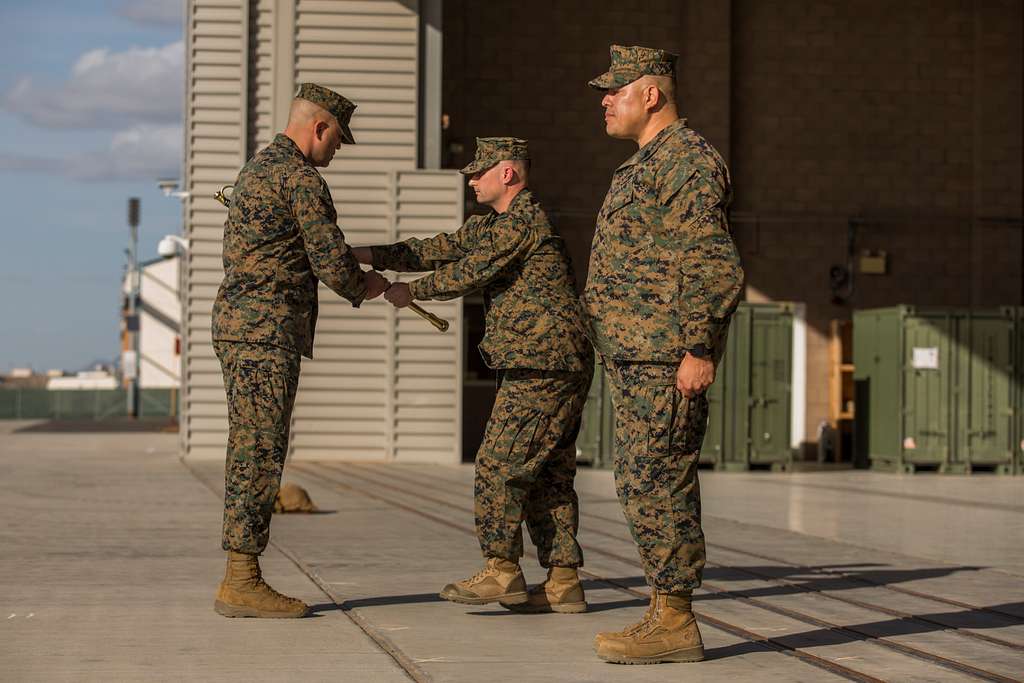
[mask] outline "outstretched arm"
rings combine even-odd
[[[400,272],[420,272],[433,270],[443,265],[463,258],[476,245],[481,227],[490,218],[485,216],[472,216],[455,233],[442,233],[427,239],[412,238],[395,244],[355,248],[355,254],[360,263],[370,265],[379,270],[392,270]]]
[[[474,248],[459,259],[436,267],[435,271],[408,284],[413,299],[433,299],[444,300],[459,297],[486,286],[510,266],[523,258],[533,246],[536,238],[531,228],[521,221],[505,216],[497,216],[481,233]]]

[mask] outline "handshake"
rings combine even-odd
[[[363,271],[363,276],[367,291],[366,300],[372,300],[383,294],[386,300],[397,308],[403,308],[409,306],[413,300],[408,284],[397,282],[391,282],[375,270]],[[353,247],[352,252],[359,263],[372,265],[372,254],[369,247]]]

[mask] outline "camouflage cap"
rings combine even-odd
[[[637,46],[612,45],[610,49],[611,65],[608,71],[589,81],[589,85],[596,89],[603,90],[622,87],[645,75],[675,77],[675,68],[677,56],[664,50]]]
[[[527,140],[513,137],[489,137],[481,138],[477,137],[476,142],[475,160],[460,170],[462,174],[470,175],[489,168],[504,160],[526,160],[530,159]]]
[[[342,129],[342,141],[346,144],[356,144],[349,125],[350,119],[357,106],[349,100],[328,88],[312,83],[301,84],[295,97],[309,101],[320,106],[334,116]]]

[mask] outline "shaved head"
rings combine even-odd
[[[295,98],[290,106],[288,126],[300,126],[305,127],[312,123],[323,122],[330,124],[335,121],[335,117],[325,109],[319,105],[307,100],[299,98]]]
[[[528,177],[530,165],[530,160],[501,160],[489,168],[480,170],[470,176],[469,185],[474,192],[479,203],[489,206],[499,213],[506,211],[513,198],[522,190],[528,186]]]
[[[298,147],[303,154],[314,166],[325,167],[332,161],[335,152],[339,149],[343,139],[343,131],[335,116],[319,105],[311,101],[296,97],[291,104],[288,123],[284,132]]]
[[[644,75],[634,83],[641,88],[652,86],[656,87],[662,94],[665,98],[667,104],[672,107],[676,107],[676,84],[675,79],[670,76],[664,76]]]
[[[498,165],[501,169],[508,168],[512,169],[517,175],[519,179],[524,185],[528,185],[528,180],[530,165],[530,160],[501,160]]]

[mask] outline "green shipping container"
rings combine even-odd
[[[925,468],[955,474],[986,468],[1007,474],[1013,470],[1014,442],[1013,406],[1017,389],[1013,380],[1015,363],[1014,312],[1009,308],[978,311],[899,306],[854,312],[854,354],[857,414],[855,432],[859,460],[869,459],[873,468],[912,472]]]
[[[583,412],[581,428],[576,443],[577,459],[589,462],[595,468],[611,468],[613,464],[614,434],[614,415],[611,405],[611,398],[605,380],[603,368],[600,364],[595,364],[594,375]]]
[[[725,470],[746,470],[753,466],[764,466],[781,469],[790,467],[804,433],[805,385],[805,333],[802,305],[789,303],[767,304],[744,304],[740,305],[731,323],[726,352],[717,370],[716,380],[708,392],[709,420],[700,458],[701,463]],[[584,413],[583,425],[577,443],[577,455],[597,467],[612,467],[614,453],[614,409],[599,366]]]

